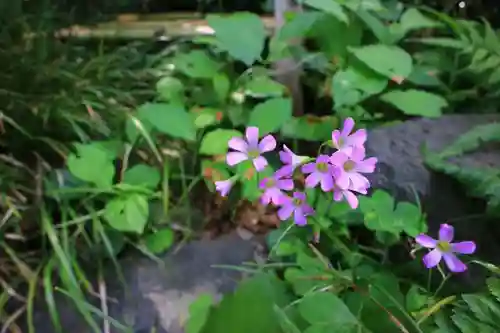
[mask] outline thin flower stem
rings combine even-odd
[[[451,276],[450,274],[449,274],[445,276],[436,290],[433,296],[434,297],[436,297],[441,290],[444,286],[447,281]]]

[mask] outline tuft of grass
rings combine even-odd
[[[37,21],[17,10],[14,24],[3,25],[0,31],[0,111],[0,281],[2,286],[0,296],[0,332],[21,332],[15,321],[26,311],[28,332],[35,332],[32,310],[37,302],[44,302],[56,330],[62,332],[55,303],[56,292],[71,299],[94,332],[102,331],[95,319],[96,314],[115,326],[121,326],[87,304],[88,295],[105,299],[104,289],[95,290],[84,270],[85,256],[90,257],[99,271],[102,261],[109,260],[119,269],[113,244],[99,217],[103,212],[87,203],[83,197],[76,203],[63,197],[47,196],[45,189],[45,180],[50,173],[58,175],[73,142],[77,141],[85,143],[94,140],[107,140],[122,137],[125,122],[138,105],[154,97],[154,75],[149,69],[152,61],[147,53],[149,45],[136,43],[121,45],[101,43],[88,45],[69,40],[62,42],[49,37],[56,27],[54,16],[50,11],[42,13]],[[22,36],[33,31],[49,32],[29,39]],[[8,313],[3,310],[8,303],[16,304],[15,310]],[[36,299],[39,288],[43,288],[43,300]],[[104,249],[97,256],[92,250],[96,247]]]

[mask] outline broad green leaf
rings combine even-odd
[[[434,20],[422,14],[418,9],[414,8],[408,8],[402,15],[400,19],[400,24],[402,29],[405,34],[410,31],[429,28],[435,28],[443,25],[439,22]]]
[[[299,38],[305,36],[316,22],[320,18],[325,14],[322,13],[310,11],[305,12],[300,12],[296,15],[290,20],[286,22],[278,32],[278,39],[286,42],[290,39],[295,38]]]
[[[145,120],[151,124],[159,131],[178,139],[182,139],[192,141],[196,140],[196,130],[193,119],[182,106],[176,104],[158,103],[146,103],[139,107],[138,112],[140,118]]]
[[[270,78],[266,76],[258,76],[252,78],[245,86],[245,94],[248,95],[259,98],[266,97],[278,97],[283,95],[285,91],[285,87],[281,84],[279,82],[275,81]]]
[[[281,130],[281,134],[287,138],[305,140],[315,142],[319,142],[331,139],[332,128],[337,128],[339,124],[339,119],[335,116],[329,116],[319,117],[310,115],[299,117],[293,117],[287,122],[285,124]]]
[[[205,51],[199,50],[194,50],[187,53],[183,53],[176,55],[172,62],[176,69],[186,75],[192,78],[199,79],[212,79],[219,71],[221,65],[212,59]]]
[[[104,217],[111,227],[119,231],[126,232],[134,232],[140,234],[143,232],[149,216],[149,208],[147,199],[145,196],[138,194],[128,194],[128,195],[116,198],[111,200],[107,203],[105,208]]]
[[[222,129],[216,129],[204,135],[200,145],[199,152],[206,155],[221,155],[227,153],[228,147],[228,142],[231,138],[236,137],[242,137],[242,133],[238,131],[234,130]]]
[[[406,309],[410,312],[416,312],[424,308],[430,300],[430,296],[427,291],[423,288],[417,285],[412,285],[408,291],[406,295],[406,301],[405,299]]]
[[[385,102],[391,104],[404,113],[408,115],[428,117],[439,117],[442,113],[442,109],[448,106],[447,100],[438,95],[424,91],[411,89],[405,91],[397,90],[391,91],[381,96],[380,99]]]
[[[304,4],[321,11],[334,15],[338,19],[343,22],[348,23],[349,19],[347,15],[344,11],[341,5],[334,0],[304,0]]]
[[[315,54],[311,62],[313,66],[320,68],[327,68],[332,65],[328,64],[333,58],[341,65],[346,58],[349,46],[358,46],[361,44],[361,40],[363,33],[363,26],[354,21],[347,25],[331,15],[324,15],[319,18],[310,31],[308,37],[313,39],[316,45],[318,45],[320,53]],[[302,57],[311,57],[311,54],[306,54]],[[331,38],[333,33],[336,38]],[[321,63],[326,60],[326,64]]]
[[[132,185],[143,186],[154,189],[159,185],[161,178],[160,173],[157,169],[145,164],[138,164],[126,170],[123,181],[124,183]]]
[[[189,318],[186,324],[185,328],[187,333],[199,333],[203,328],[209,315],[211,307],[215,303],[212,294],[201,294],[194,302],[190,304],[189,309]]]
[[[73,176],[102,188],[107,188],[112,185],[115,172],[115,168],[113,162],[113,155],[110,154],[98,144],[76,144],[76,153],[71,153],[68,157],[66,162],[69,170]]]
[[[359,323],[356,317],[339,297],[330,292],[314,292],[316,293],[309,294],[302,298],[298,305],[298,309],[303,318],[310,324],[318,329],[314,330],[306,330],[309,332],[341,332],[345,329],[349,328],[353,328],[359,325]],[[329,327],[329,330],[322,330]]]
[[[154,254],[159,254],[164,252],[172,246],[174,242],[174,237],[175,235],[173,230],[169,228],[165,228],[148,235],[144,239],[144,244],[149,251]]]
[[[230,90],[231,84],[227,75],[223,73],[219,73],[214,76],[212,80],[214,87],[214,89],[220,101],[223,102],[228,98],[228,95]]]
[[[395,225],[399,225],[409,236],[414,237],[418,236],[419,234],[427,232],[427,225],[418,207],[410,203],[406,202],[401,202],[397,204],[397,205],[393,215],[393,220]]]
[[[420,65],[415,65],[411,74],[408,78],[408,81],[420,86],[435,87],[442,85],[442,82],[438,78],[438,72],[435,67]]]
[[[171,102],[173,101],[178,102],[182,102],[184,98],[184,86],[182,82],[178,79],[173,77],[163,77],[157,82],[156,87],[157,92],[161,100],[167,102]]]
[[[280,130],[292,117],[292,101],[288,98],[274,98],[261,103],[255,106],[250,115],[248,126],[254,126],[258,127],[260,131],[260,135],[262,135]]]
[[[375,72],[373,72],[369,69],[365,70],[351,66],[346,69],[338,71],[334,74],[332,81],[332,86],[331,91],[334,102],[336,108],[355,105],[372,95],[378,94],[386,88],[388,80],[384,77]]]
[[[346,1],[342,1],[343,5],[347,7],[354,11],[364,10],[369,11],[375,11],[377,12],[387,10],[381,3],[380,0],[350,0]]]
[[[260,59],[263,50],[266,37],[266,31],[262,21],[258,15],[246,12],[231,14],[226,16],[216,15],[207,15],[207,21],[210,26],[215,32],[215,36],[218,42],[219,47],[226,51],[234,58],[243,62],[249,67],[256,61]]]
[[[371,197],[359,197],[360,209],[363,212],[365,225],[368,229],[376,231],[384,231],[393,233],[397,233],[401,231],[400,226],[394,224],[393,218],[394,204],[394,200],[390,194],[381,190],[376,190]]]
[[[380,42],[384,44],[394,44],[394,39],[390,32],[389,28],[383,23],[381,19],[374,15],[373,13],[366,10],[358,10],[354,12],[361,20],[372,32],[378,40]]]
[[[274,307],[284,307],[289,301],[283,284],[275,277],[270,274],[260,273],[242,282],[233,294],[226,294],[218,306],[212,310],[201,332],[202,333],[253,333],[257,332],[262,333],[275,333],[280,331],[280,323]]]
[[[351,47],[349,48],[350,52],[373,70],[391,79],[405,79],[411,74],[413,67],[413,61],[410,55],[402,49],[396,46],[391,46],[379,44],[375,45],[370,45],[357,48]]]
[[[219,123],[222,119],[223,113],[220,109],[212,108],[205,108],[195,107],[190,110],[190,112],[194,119],[194,123],[195,127],[199,129],[203,128]]]
[[[201,163],[201,174],[204,180],[207,187],[211,192],[215,192],[215,187],[214,183],[217,181],[226,180],[232,176],[229,172],[228,167],[225,161],[217,162],[207,159],[203,159]]]

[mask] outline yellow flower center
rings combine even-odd
[[[437,248],[442,252],[450,252],[451,248],[451,244],[449,242],[439,241],[437,245]]]
[[[344,163],[343,167],[346,172],[352,171],[355,167],[355,163],[353,161],[349,160]]]

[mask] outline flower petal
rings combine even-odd
[[[312,162],[313,163],[307,163],[303,165],[301,169],[303,173],[311,173],[315,172],[316,168],[316,163]]]
[[[258,147],[259,131],[258,127],[247,127],[245,135],[248,142],[249,148],[253,148],[254,149]]]
[[[349,159],[349,155],[348,154],[353,151],[350,149],[345,149],[347,150],[338,151],[334,153],[330,156],[330,163],[335,166],[342,167],[343,167],[344,163]]]
[[[463,254],[470,254],[474,253],[476,249],[476,245],[475,242],[471,241],[465,241],[461,242],[453,243],[451,244],[452,250],[453,252]]]
[[[353,146],[363,146],[367,139],[367,133],[365,129],[359,129],[348,137],[347,142],[348,145]]]
[[[333,177],[332,178],[331,174],[321,174],[321,188],[323,192],[328,192],[332,190],[334,188],[335,184]]]
[[[306,177],[305,182],[305,186],[309,188],[312,188],[318,185],[318,184],[321,180],[321,174],[317,172],[314,172],[312,173]]]
[[[307,224],[307,220],[303,211],[300,207],[298,208],[296,208],[294,212],[294,221],[296,225],[298,225],[302,226]]]
[[[268,164],[267,160],[262,156],[260,156],[252,160],[254,166],[257,171],[259,172],[264,170]]]
[[[437,240],[436,240],[429,236],[424,234],[419,234],[415,239],[416,243],[426,248],[435,248],[437,245]]]
[[[285,145],[283,145],[283,150],[281,151],[279,151],[279,156],[282,163],[287,164],[291,164],[292,162],[292,151]]]
[[[281,179],[277,181],[277,187],[282,190],[286,190],[288,191],[293,190],[294,186],[294,183],[292,179]]]
[[[428,268],[432,268],[438,265],[442,258],[442,253],[440,250],[436,249],[434,249],[424,256],[423,259],[424,265]]]
[[[356,165],[356,171],[363,173],[372,173],[375,171],[377,160],[377,158],[373,157],[357,162]]]
[[[267,152],[271,151],[275,149],[277,144],[276,139],[271,135],[267,135],[262,139],[258,145],[259,151],[261,153]]]
[[[444,253],[443,256],[445,262],[450,271],[457,273],[463,272],[467,270],[467,266],[459,259],[453,254],[451,253]]]
[[[233,166],[242,162],[248,159],[248,157],[245,153],[239,152],[229,152],[226,157],[226,161],[229,166]]]
[[[269,205],[269,204],[271,201],[271,196],[269,192],[270,191],[266,191],[261,195],[260,200],[261,204],[265,206]]]
[[[283,221],[287,220],[292,214],[293,213],[295,208],[291,203],[287,203],[280,208],[277,213],[280,220]]]
[[[349,205],[352,209],[356,209],[358,207],[359,203],[357,196],[353,193],[350,191],[346,190],[342,192],[347,201]]]
[[[345,119],[341,133],[341,135],[345,137],[349,135],[352,131],[354,127],[355,123],[353,119],[353,118],[350,117]]]
[[[233,149],[237,151],[246,153],[247,152],[248,144],[245,140],[239,137],[234,137],[230,139],[228,143],[229,148]]]
[[[296,191],[296,192],[293,193],[293,198],[298,199],[302,201],[305,201],[306,199],[306,195],[305,193]]]
[[[338,149],[340,149],[340,137],[341,135],[339,130],[334,130],[332,133],[332,142],[334,147]]]
[[[454,236],[454,227],[450,226],[452,225],[445,224],[441,224],[439,231],[439,240],[445,242],[450,242],[453,240]]]

